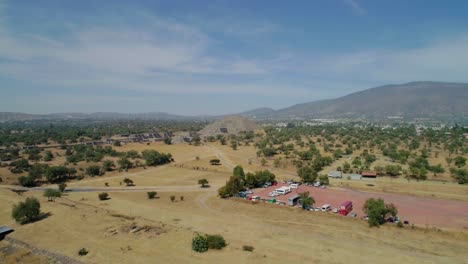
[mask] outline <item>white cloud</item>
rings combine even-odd
[[[344,3],[350,7],[353,11],[354,12],[359,15],[363,15],[367,14],[367,11],[356,1],[358,0],[344,0]]]

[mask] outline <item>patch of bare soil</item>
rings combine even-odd
[[[106,230],[106,236],[112,236],[122,234],[130,234],[142,236],[150,238],[159,236],[167,231],[162,228],[162,227],[147,225],[140,225],[134,222],[133,223],[120,226],[121,227],[111,227],[107,229]]]

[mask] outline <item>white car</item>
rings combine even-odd
[[[338,208],[335,208],[331,211],[334,213],[338,213]]]
[[[319,207],[317,207],[313,209],[315,210],[313,211],[321,211],[323,210]]]
[[[275,197],[279,195],[275,192],[271,192],[269,193],[268,194],[269,197]]]
[[[298,184],[294,183],[289,185],[291,186],[290,187],[293,189],[296,189],[300,186]]]
[[[320,185],[320,182],[315,182],[314,185],[316,187],[320,187],[321,183]]]

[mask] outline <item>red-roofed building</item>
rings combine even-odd
[[[376,178],[377,176],[376,172],[363,172],[361,173],[362,177],[367,178]]]

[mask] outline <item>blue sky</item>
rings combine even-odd
[[[297,103],[337,97],[379,85],[425,80],[434,81],[468,82],[468,1],[331,0],[303,1],[117,1],[46,1],[0,0],[0,111],[9,111],[35,113],[72,112],[166,112],[189,115],[234,113],[258,107],[283,108]]]

